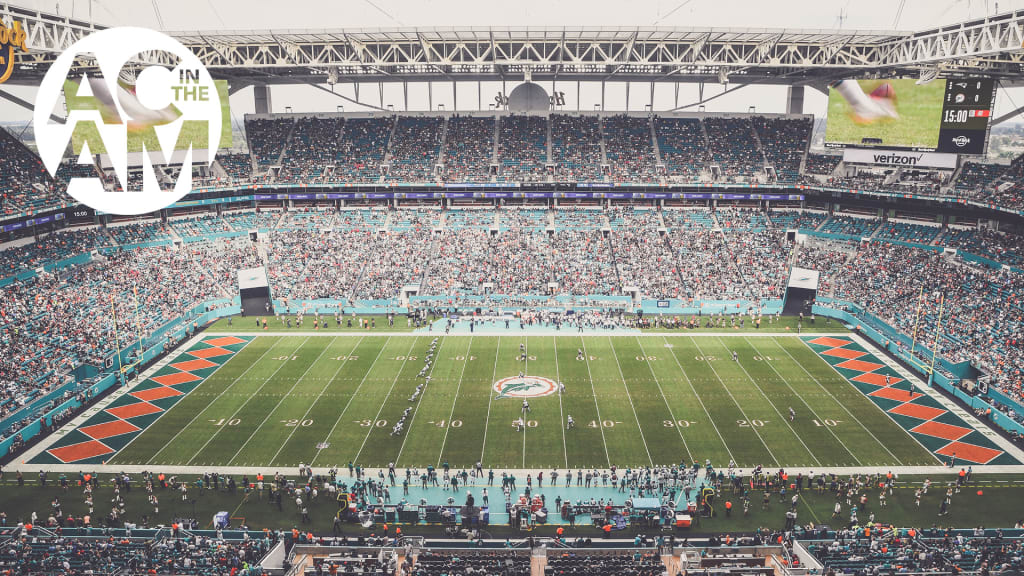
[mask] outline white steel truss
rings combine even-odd
[[[528,71],[534,80],[559,80],[704,81],[726,68],[734,82],[812,83],[846,75],[909,73],[936,69],[945,76],[980,75],[1020,80],[1024,53],[1024,10],[919,32],[730,28],[532,28],[442,28],[213,32],[180,32],[170,33],[195,52],[215,74],[248,82],[326,81],[328,74],[342,81],[373,82],[439,80],[483,80],[520,79]],[[101,26],[0,3],[0,16],[8,23],[18,19],[27,31],[29,54],[18,56],[28,78],[39,77],[54,57],[80,37]]]

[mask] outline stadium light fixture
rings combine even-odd
[[[285,113],[291,113],[293,112],[293,108],[290,106],[286,106],[285,109]]]
[[[344,105],[337,105],[336,107],[336,111],[340,113],[343,113],[344,111]]]

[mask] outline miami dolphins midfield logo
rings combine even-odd
[[[555,393],[557,389],[557,385],[553,380],[546,378],[534,376],[515,376],[502,379],[494,383],[492,387],[498,394],[497,399],[509,397],[516,398],[531,398],[547,396]]]

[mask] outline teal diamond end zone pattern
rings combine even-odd
[[[1001,449],[962,418],[951,412],[930,396],[920,392],[871,352],[850,338],[802,336],[802,340],[825,361],[831,365],[851,384],[865,395],[941,461],[948,463],[954,456],[957,465],[1017,465],[1021,463]]]
[[[60,439],[32,459],[29,464],[104,464],[163,414],[198,386],[251,341],[253,336],[208,335],[186,350],[179,353],[173,360]]]

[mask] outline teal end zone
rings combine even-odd
[[[32,459],[29,464],[102,464],[108,461],[136,437],[249,343],[255,336],[234,336],[210,334],[186,350],[181,351],[169,362],[145,380],[139,383]],[[227,353],[207,357],[202,351],[219,347]],[[190,361],[189,370],[174,367]]]
[[[910,385],[894,370],[888,366],[872,352],[848,338],[824,338],[812,335],[805,335],[800,338],[821,358],[836,369],[851,385],[862,393],[943,463],[948,463],[955,451],[958,464],[985,465],[1020,465],[1017,459],[1004,451],[962,418],[947,410],[939,401],[915,388],[915,394],[912,399],[907,389]],[[878,393],[885,390],[884,384],[876,385],[855,379],[866,374],[888,375],[899,379],[890,386],[891,392],[883,396]],[[824,353],[836,349],[855,351],[865,353],[856,358],[856,362],[843,366],[849,359]],[[858,362],[874,364],[877,368],[858,364]],[[915,430],[924,425],[927,431]],[[947,427],[958,427],[964,429],[960,431]],[[935,430],[928,429],[929,425],[934,426]],[[905,413],[894,413],[897,409]]]

